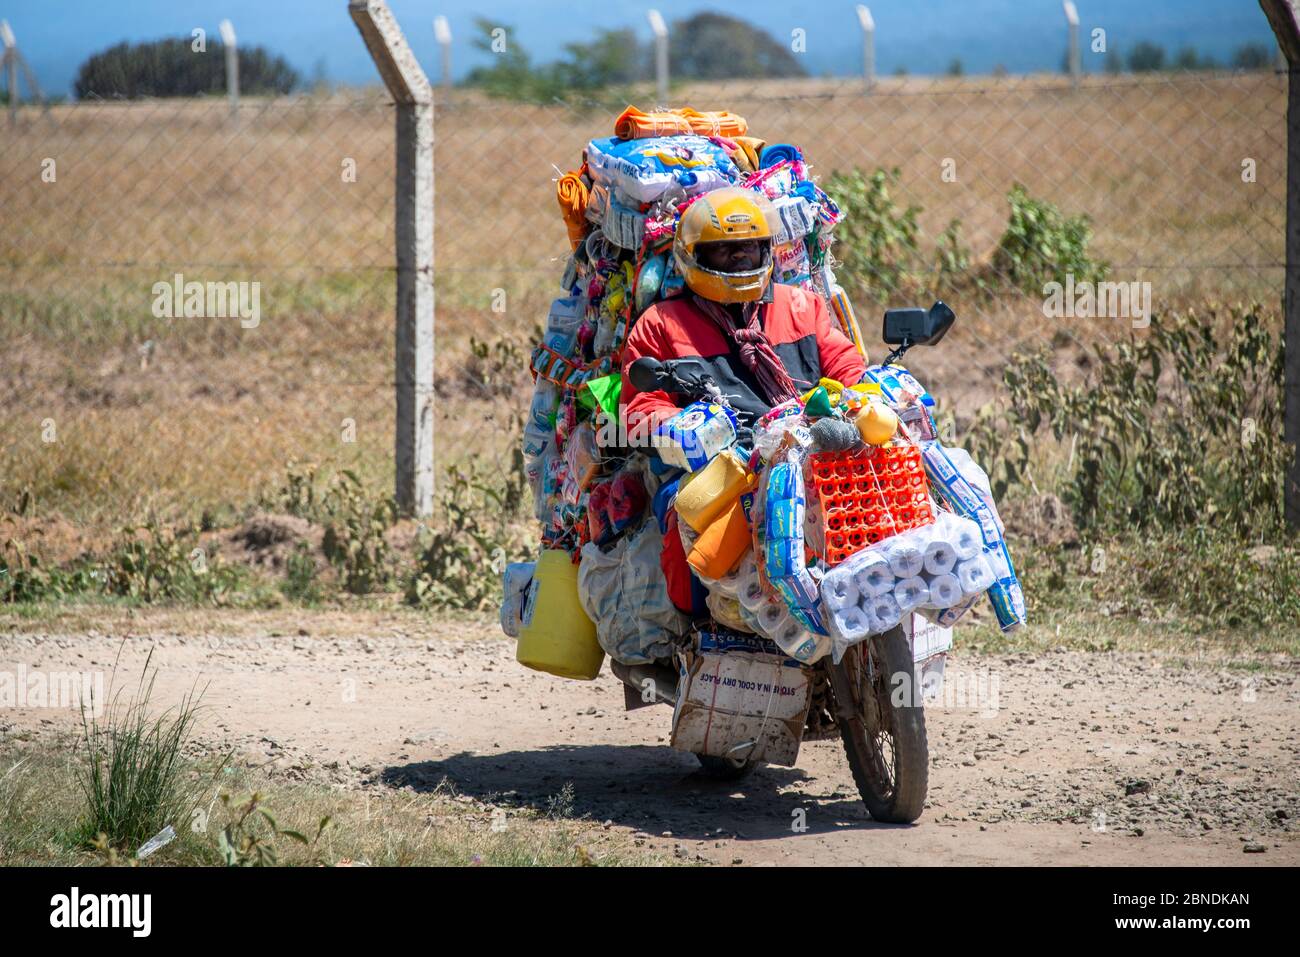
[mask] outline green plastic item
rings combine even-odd
[[[621,392],[621,373],[615,373],[587,381],[577,392],[577,399],[580,406],[590,412],[595,412],[598,407],[614,423],[618,423],[618,411]]]
[[[805,404],[804,413],[810,417],[827,417],[833,414],[827,390],[823,386],[819,386],[813,390]]]

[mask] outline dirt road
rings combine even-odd
[[[147,618],[85,634],[0,634],[0,672],[108,671],[121,648],[116,684],[131,688],[151,648],[157,668],[156,702],[172,703],[196,683],[207,686],[202,736],[298,774],[326,776],[347,786],[433,788],[446,778],[461,792],[501,805],[548,807],[570,784],[573,810],[654,847],[720,864],[1300,864],[1300,662],[1279,657],[1229,664],[1150,654],[1053,653],[988,656],[956,652],[949,661],[947,700],[926,708],[931,751],[930,800],[921,822],[909,828],[874,824],[859,801],[838,741],[804,743],[797,768],[764,768],[739,784],[716,784],[697,775],[695,758],[667,747],[670,713],[665,706],[624,712],[620,684],[605,670],[594,683],[571,682],[528,671],[513,661],[513,647],[487,622],[420,622],[407,615],[346,621],[331,615],[274,621],[252,617],[160,624]],[[73,712],[48,708],[0,708],[0,733],[74,723]]]

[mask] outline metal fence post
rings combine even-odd
[[[1290,528],[1300,530],[1300,77],[1300,11],[1296,0],[1259,0],[1288,62],[1287,161],[1287,206],[1285,254],[1284,335],[1285,345],[1284,368],[1284,440],[1296,451],[1289,466],[1284,495],[1284,512]]]
[[[396,105],[396,236],[397,290],[395,387],[396,391],[396,499],[400,509],[415,516],[429,516],[433,505],[434,445],[433,371],[434,353],[433,217],[434,213],[433,107],[431,86],[384,0],[349,0],[349,11]]]

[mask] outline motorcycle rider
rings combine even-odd
[[[764,195],[745,188],[729,187],[702,194],[681,214],[672,249],[677,268],[687,285],[686,294],[653,304],[638,318],[629,335],[622,358],[622,400],[629,434],[649,435],[649,429],[677,413],[685,398],[662,391],[637,391],[628,368],[644,355],[662,361],[692,357],[703,364],[735,411],[740,427],[746,431],[769,409],[816,386],[823,376],[847,384],[858,383],[866,365],[850,339],[832,323],[821,297],[802,288],[773,282],[775,209]],[[660,562],[674,606],[688,614],[701,613],[699,582],[693,583],[672,510],[660,520],[665,540]],[[632,685],[646,675],[668,682],[674,680],[668,667],[629,666],[614,662],[615,673]]]
[[[813,387],[824,377],[848,384],[859,382],[866,364],[850,340],[832,322],[821,297],[800,287],[773,283],[773,237],[778,215],[766,196],[746,188],[729,187],[702,194],[682,213],[673,244],[674,261],[687,286],[687,294],[655,303],[642,314],[632,328],[624,350],[622,392],[627,422],[658,423],[679,411],[674,397],[663,391],[637,392],[627,373],[632,362],[645,355],[661,360],[692,357],[702,362],[733,406],[741,426],[747,428],[770,408]]]

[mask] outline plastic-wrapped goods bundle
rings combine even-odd
[[[818,608],[818,588],[806,565],[803,534],[806,503],[801,460],[796,457],[791,460],[778,463],[768,469],[763,489],[764,499],[762,511],[764,569],[770,582],[791,612],[810,631],[825,635],[826,628]]]
[[[536,566],[535,562],[508,564],[503,574],[503,600],[500,612],[500,620],[503,631],[509,637],[518,638],[522,623],[523,608],[528,587],[532,580]]]
[[[739,180],[739,171],[723,148],[710,140],[697,135],[676,135],[624,141],[613,137],[593,139],[587,146],[586,157],[590,174],[594,182],[611,187],[636,203],[651,203],[675,184],[691,195],[730,185]]]
[[[720,624],[737,631],[748,632],[753,631],[746,620],[744,611],[735,597],[729,596],[717,590],[710,590],[705,601],[705,605],[713,619]]]
[[[559,400],[559,387],[552,383],[539,377],[534,387],[534,391],[524,432],[523,451],[526,459],[535,459],[541,456],[554,441],[554,413]]]
[[[664,463],[693,472],[704,467],[718,454],[736,442],[736,415],[731,409],[715,404],[696,401],[656,428],[656,440],[661,459]]]
[[[811,664],[823,657],[831,650],[831,638],[827,635],[822,635],[809,631],[780,600],[773,600],[765,597],[756,610],[741,606],[742,614],[755,631],[772,641],[791,658],[804,664]]]
[[[922,443],[922,453],[928,475],[945,501],[975,529],[971,536],[978,535],[982,554],[993,580],[987,590],[1002,632],[1011,632],[1023,625],[1026,615],[1023,593],[1003,537],[1002,526],[988,490],[987,478],[964,452],[946,449],[937,441]],[[939,626],[950,626],[975,602],[972,598],[943,612],[933,618]]]
[[[751,550],[742,560],[736,572],[736,596],[742,607],[755,614],[768,600],[759,572],[754,552]]]
[[[826,573],[821,585],[821,599],[834,641],[832,650],[837,660],[849,646],[871,634],[879,634],[899,624],[903,616],[915,610],[940,611],[953,608],[974,597],[994,583],[994,575],[978,544],[978,527],[968,519],[941,510],[934,523],[905,531],[851,555],[847,560]]]

